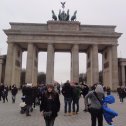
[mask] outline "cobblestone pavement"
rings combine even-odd
[[[2,103],[2,101],[0,101],[0,126],[45,126],[45,124],[44,120],[39,111],[39,107],[37,105],[37,108],[33,110],[30,117],[26,117],[26,115],[24,114],[20,114],[20,110],[19,103],[21,102],[20,97],[21,99],[21,93],[20,90],[17,96],[16,103],[14,104],[12,104],[10,92],[8,97],[9,101],[5,103]],[[83,97],[80,98],[80,110],[78,115],[66,116],[64,116],[64,106],[63,97],[64,96],[60,95],[61,107],[61,109],[59,113],[59,116],[57,117],[54,125],[57,126],[91,126],[90,121],[90,117],[89,113],[87,113],[83,112],[84,105],[83,101]],[[116,98],[116,103],[110,106],[119,113],[119,116],[114,119],[114,125],[117,126],[126,126],[126,101],[125,99],[124,103],[120,103],[118,97],[116,93],[114,93],[114,95]],[[106,122],[104,122],[104,126],[107,126]]]

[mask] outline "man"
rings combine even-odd
[[[26,100],[25,98],[26,108],[26,116],[32,116],[28,113],[30,113],[30,109],[32,108],[33,99],[32,96],[32,84],[30,83],[29,82],[26,86],[25,90],[25,94]]]
[[[71,109],[72,97],[73,93],[72,88],[68,80],[63,86],[62,89],[62,93],[64,97],[64,104],[65,102],[64,111],[65,115],[71,115]],[[68,111],[67,109],[68,107]]]

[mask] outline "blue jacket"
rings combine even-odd
[[[118,116],[118,113],[113,110],[110,108],[108,108],[107,104],[111,104],[115,103],[115,99],[114,96],[110,95],[109,95],[105,97],[103,101],[103,107],[102,105],[103,111],[103,115],[105,119],[108,124],[112,124],[113,121],[111,120],[115,117]]]

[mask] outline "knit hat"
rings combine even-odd
[[[95,92],[98,93],[104,93],[103,88],[103,86],[99,84],[96,86]]]

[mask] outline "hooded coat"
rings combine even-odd
[[[118,116],[118,113],[113,110],[107,106],[107,104],[111,104],[115,103],[115,99],[114,96],[110,95],[108,96],[106,96],[103,101],[103,107],[102,105],[103,111],[103,115],[105,119],[108,124],[112,124],[113,121],[111,120],[115,117]]]

